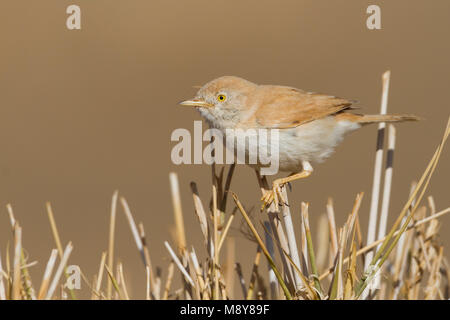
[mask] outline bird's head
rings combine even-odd
[[[238,122],[243,113],[249,108],[249,98],[257,86],[256,84],[241,78],[232,76],[224,76],[211,81],[201,87],[193,99],[180,102],[181,105],[186,106],[196,107],[203,116],[215,127],[234,127],[233,123]]]

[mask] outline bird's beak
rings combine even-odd
[[[184,106],[199,107],[208,108],[212,108],[213,106],[213,105],[202,100],[198,99],[191,99],[193,100],[188,100],[180,102],[179,104]]]

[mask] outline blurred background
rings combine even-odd
[[[116,190],[127,199],[136,220],[144,223],[153,264],[163,267],[163,280],[170,259],[162,241],[172,241],[173,214],[168,175],[173,170],[179,177],[188,243],[203,253],[201,232],[194,213],[189,183],[195,180],[206,207],[210,196],[210,167],[203,165],[173,165],[169,156],[174,143],[169,140],[175,128],[193,129],[193,121],[201,118],[195,110],[177,106],[178,101],[193,97],[197,86],[221,75],[236,75],[257,83],[286,85],[358,100],[363,113],[378,113],[381,94],[381,74],[388,69],[392,71],[388,110],[392,113],[415,113],[426,121],[398,125],[390,216],[395,218],[406,201],[412,181],[420,177],[440,140],[449,115],[450,45],[448,41],[450,2],[446,0],[422,1],[411,0],[381,1],[306,0],[298,1],[250,0],[246,1],[104,0],[43,0],[39,1],[3,0],[0,4],[0,252],[4,262],[7,244],[13,242],[5,204],[10,203],[23,229],[24,245],[30,260],[40,262],[30,269],[34,282],[39,285],[51,249],[55,247],[45,208],[45,201],[51,201],[63,245],[72,240],[74,248],[69,264],[78,264],[90,280],[97,271],[102,251],[107,250],[111,195]],[[300,227],[300,201],[309,201],[314,230],[318,216],[324,213],[328,196],[334,199],[338,225],[343,224],[358,191],[366,192],[360,216],[364,235],[367,226],[376,142],[376,126],[370,126],[350,135],[326,163],[315,166],[314,174],[306,180],[294,183],[290,199],[294,223]],[[119,206],[116,234],[116,258],[123,262],[131,296],[145,298],[145,272],[123,212]],[[259,205],[260,194],[253,170],[239,165],[231,187],[249,208]],[[438,211],[449,206],[450,154],[445,150],[428,192],[434,196]],[[237,259],[242,262],[244,274],[249,277],[256,244],[249,241],[239,232],[241,220],[238,216],[233,225],[232,235],[238,244]],[[382,30],[368,30],[366,9],[371,3],[381,6]],[[71,3],[81,6],[81,30],[68,30],[66,9]],[[443,217],[442,242],[450,245],[449,218]],[[82,282],[83,295],[89,295],[89,289]],[[252,213],[257,220],[259,212],[256,208]]]

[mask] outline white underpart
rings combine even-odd
[[[314,162],[322,162],[332,154],[337,145],[341,142],[346,134],[360,128],[360,124],[344,120],[338,121],[333,117],[327,117],[290,129],[280,130],[280,171],[297,172],[301,170],[303,161]]]
[[[336,121],[336,117],[326,117],[294,128],[284,129],[279,129],[279,137],[280,141],[279,148],[279,170],[289,172],[299,172],[310,168],[304,168],[304,164],[308,162],[322,162],[332,154],[337,146],[343,139],[346,134],[360,128],[360,124],[344,120]],[[255,150],[255,143],[259,143],[260,139],[251,139],[246,141],[245,149],[248,156],[249,150]],[[266,150],[271,150],[270,145],[265,145]],[[269,130],[268,136],[271,135]],[[257,157],[257,155],[252,156]]]

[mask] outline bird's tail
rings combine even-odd
[[[396,122],[413,121],[417,121],[422,119],[414,115],[406,114],[399,114],[377,115],[363,115],[348,113],[341,113],[337,115],[340,120],[350,120],[350,121],[362,124],[366,124],[382,122]]]
[[[386,115],[362,115],[357,121],[358,123],[365,124],[375,123],[382,122],[397,122],[412,121],[416,121],[420,120],[420,118],[414,115],[408,114],[390,114]]]

